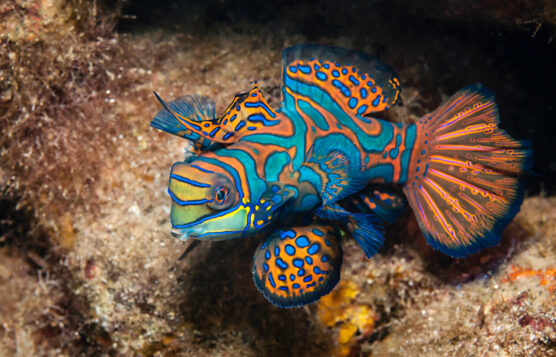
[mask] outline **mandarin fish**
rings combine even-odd
[[[523,197],[522,174],[530,168],[532,153],[528,142],[515,140],[498,127],[499,117],[494,94],[479,84],[472,85],[457,92],[437,109],[411,124],[401,124],[373,118],[373,114],[387,109],[398,103],[401,88],[397,75],[390,67],[370,55],[341,48],[316,45],[300,45],[283,50],[282,99],[280,109],[273,109],[263,97],[256,83],[250,91],[237,95],[221,116],[215,116],[215,104],[210,98],[197,95],[183,96],[167,104],[155,93],[163,107],[150,123],[153,127],[193,141],[196,153],[171,167],[168,192],[172,200],[171,216],[172,234],[183,240],[224,240],[261,234],[265,239],[255,251],[252,268],[255,285],[271,303],[286,308],[312,303],[331,291],[339,280],[342,261],[341,236],[352,236],[369,258],[384,244],[384,223],[393,223],[409,204],[427,241],[433,248],[453,257],[463,257],[498,243],[502,232],[519,210]]]

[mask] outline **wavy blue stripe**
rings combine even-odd
[[[287,152],[273,152],[267,159],[265,165],[265,170],[266,180],[271,182],[278,181],[279,176],[285,166],[290,163],[290,157]]]
[[[231,157],[237,159],[244,167],[247,180],[247,184],[250,189],[251,195],[251,201],[254,202],[258,201],[266,189],[266,185],[265,181],[260,178],[257,173],[257,166],[255,161],[253,157],[247,153],[241,150],[237,149],[231,149],[231,147],[216,151],[220,157]]]
[[[192,205],[196,205],[213,202],[213,200],[202,199],[198,200],[181,200],[178,198],[168,189],[168,193],[171,197],[177,204],[181,206]]]
[[[394,149],[390,150],[390,152],[389,154],[391,159],[395,159],[398,157],[399,153],[399,148],[401,144],[402,139],[400,134],[397,134],[396,137],[396,145]]]
[[[307,84],[303,82],[294,79],[287,75],[284,78],[284,84],[289,88],[306,97],[320,97],[321,99],[318,104],[336,117],[339,123],[356,133],[359,140],[364,150],[368,152],[373,152],[382,153],[385,147],[390,143],[393,138],[393,124],[379,119],[371,119],[378,120],[381,124],[383,129],[380,134],[374,136],[363,133],[353,120],[353,117],[344,111],[332,97],[324,90],[316,86]],[[289,103],[285,101],[285,105],[290,109]]]
[[[322,114],[312,106],[309,102],[302,100],[298,100],[298,105],[300,110],[301,110],[313,120],[318,127],[322,130],[329,130],[329,126],[328,123]]]
[[[273,118],[277,117],[276,116],[273,112],[268,106],[263,103],[259,102],[255,103],[246,102],[248,103],[245,103],[245,107],[261,107]]]
[[[292,163],[293,170],[298,170],[301,166],[303,164],[305,152],[305,135],[307,128],[306,123],[296,110],[288,109],[291,107],[295,107],[294,102],[294,98],[283,88],[283,96],[285,105],[282,109],[282,111],[292,122],[294,133],[290,136],[286,136],[275,134],[256,134],[241,138],[244,141],[266,144],[271,144],[278,145],[284,148],[288,149],[295,146],[297,148],[295,156]]]
[[[203,172],[208,173],[214,173],[214,172],[203,168],[199,166],[194,164],[190,164],[189,166],[197,169]]]
[[[401,155],[401,159],[400,165],[401,169],[399,183],[406,183],[409,167],[410,157],[415,143],[416,135],[416,125],[412,124],[406,129],[405,148]]]
[[[235,210],[241,206],[241,204],[239,204],[227,210],[219,212],[219,213],[212,215],[209,216],[202,219],[185,224],[181,225],[173,225],[172,223],[173,228],[186,228],[200,224],[205,222],[209,220],[215,219],[225,215]]]
[[[273,126],[278,124],[279,122],[279,120],[268,120],[264,115],[260,114],[251,114],[247,119],[252,122],[261,122],[266,126]]]
[[[210,232],[199,234],[195,234],[194,237],[195,239],[202,238],[208,236],[209,236],[228,235],[240,233],[242,233],[245,231],[224,231],[220,232]]]
[[[205,188],[211,187],[211,185],[191,180],[187,178],[173,174],[172,175],[171,173],[170,178],[173,178],[181,182],[187,183],[194,186],[199,187],[207,187]]]
[[[236,189],[239,195],[241,201],[244,197],[244,193],[242,188],[240,184],[241,182],[238,174],[236,170],[231,166],[227,164],[216,159],[201,156],[196,159],[196,160],[206,162],[212,164],[216,166],[219,166],[226,170],[233,178]]]

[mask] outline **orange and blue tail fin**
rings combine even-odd
[[[530,168],[532,161],[532,152],[528,142],[514,140],[503,130],[498,127],[499,117],[494,94],[477,83],[459,91],[433,112],[421,118],[417,124],[417,137],[408,171],[408,177],[404,191],[426,238],[433,248],[454,257],[463,257],[498,243],[502,232],[519,210],[523,197],[522,174]]]

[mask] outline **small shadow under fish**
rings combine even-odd
[[[466,283],[478,279],[489,277],[506,261],[511,257],[520,241],[526,240],[528,233],[517,221],[513,221],[504,232],[500,243],[496,246],[484,249],[466,258],[452,258],[433,249],[427,243],[420,231],[416,221],[411,212],[406,212],[402,218],[393,226],[387,228],[385,245],[382,250],[383,255],[392,252],[393,245],[405,245],[418,254],[425,263],[424,269],[429,274],[435,277],[444,283],[454,285]],[[403,225],[404,229],[399,230],[399,225]],[[395,252],[399,255],[404,253]]]
[[[253,252],[259,243],[258,238],[217,242],[205,242],[190,245],[184,253],[186,259],[178,264],[184,267],[177,280],[182,292],[180,307],[182,322],[193,324],[194,328],[202,338],[198,339],[200,343],[219,339],[223,335],[241,332],[242,339],[256,351],[256,355],[272,356],[296,354],[302,356],[329,354],[332,347],[329,341],[333,341],[328,331],[323,329],[314,319],[314,315],[303,308],[283,310],[269,304],[254,286],[251,271],[251,263]]]

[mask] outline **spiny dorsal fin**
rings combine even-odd
[[[211,117],[208,113],[214,114],[214,103],[209,103],[202,97],[182,97],[190,99],[186,101],[180,98],[168,104],[154,93],[164,108],[157,115],[151,124],[155,127],[169,132],[173,134],[186,137],[198,142],[202,142],[226,144],[231,144],[238,141],[241,137],[262,127],[272,126],[278,124],[277,114],[264,99],[256,82],[253,88],[248,92],[237,95],[222,115],[217,118]]]
[[[214,120],[215,116],[215,105],[211,98],[199,95],[188,95],[180,97],[166,104],[156,93],[154,93],[164,107],[155,116],[150,124],[154,128],[162,130],[171,134],[191,140],[197,144],[201,150],[207,150],[213,143],[213,142],[199,135],[178,120],[178,116],[189,118],[193,121],[198,122]]]

